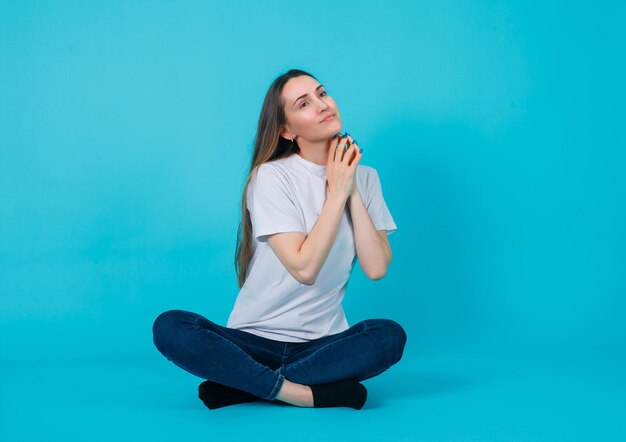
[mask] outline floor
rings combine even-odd
[[[363,382],[368,389],[368,400],[362,411],[346,408],[318,409],[302,408],[262,402],[236,405],[214,410],[206,409],[196,395],[200,379],[181,370],[158,354],[121,361],[88,361],[74,360],[19,362],[2,360],[0,374],[0,440],[4,442],[31,441],[132,441],[209,440],[232,441],[530,441],[626,441],[626,364],[598,356],[561,357],[550,355],[503,358],[501,354],[483,355],[433,355],[413,360],[406,358],[379,376]]]

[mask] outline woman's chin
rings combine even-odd
[[[331,128],[329,127],[331,133],[330,136],[332,137],[337,134],[342,132],[342,125],[340,124],[336,124],[338,125],[335,125]]]

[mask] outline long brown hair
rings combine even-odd
[[[279,134],[286,121],[286,117],[281,96],[282,90],[289,79],[300,76],[306,75],[317,80],[313,75],[298,69],[291,69],[275,79],[267,91],[260,114],[254,144],[254,149],[250,168],[243,191],[241,202],[241,219],[238,230],[235,257],[234,262],[238,280],[238,287],[242,287],[245,281],[249,264],[252,257],[252,228],[250,216],[247,207],[247,189],[253,175],[261,164],[270,161],[289,156],[300,151],[296,141],[286,140]]]

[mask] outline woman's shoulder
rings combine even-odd
[[[283,186],[287,185],[290,181],[289,173],[284,161],[284,158],[281,159],[273,160],[258,165],[252,173],[250,187],[255,187],[259,185],[263,187],[271,187],[280,185]]]
[[[371,166],[359,164],[357,167],[357,178],[367,183],[376,178],[378,174],[377,170]]]
[[[255,175],[256,175],[265,179],[275,179],[281,177],[285,172],[285,167],[283,159],[273,160],[265,162],[257,166]]]
[[[376,169],[374,167],[362,164],[358,164],[357,167],[357,171],[360,171],[360,173],[370,175],[368,174],[376,173]]]

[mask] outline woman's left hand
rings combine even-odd
[[[349,158],[349,164],[351,164],[357,154],[356,152],[362,153],[362,151],[359,147],[355,139],[354,141],[350,135],[349,136],[348,134],[346,147],[348,147],[348,148],[352,145],[354,145],[355,149],[353,154],[351,158]],[[354,196],[354,195],[358,194],[358,188],[356,185],[353,191],[350,195],[350,197]]]

